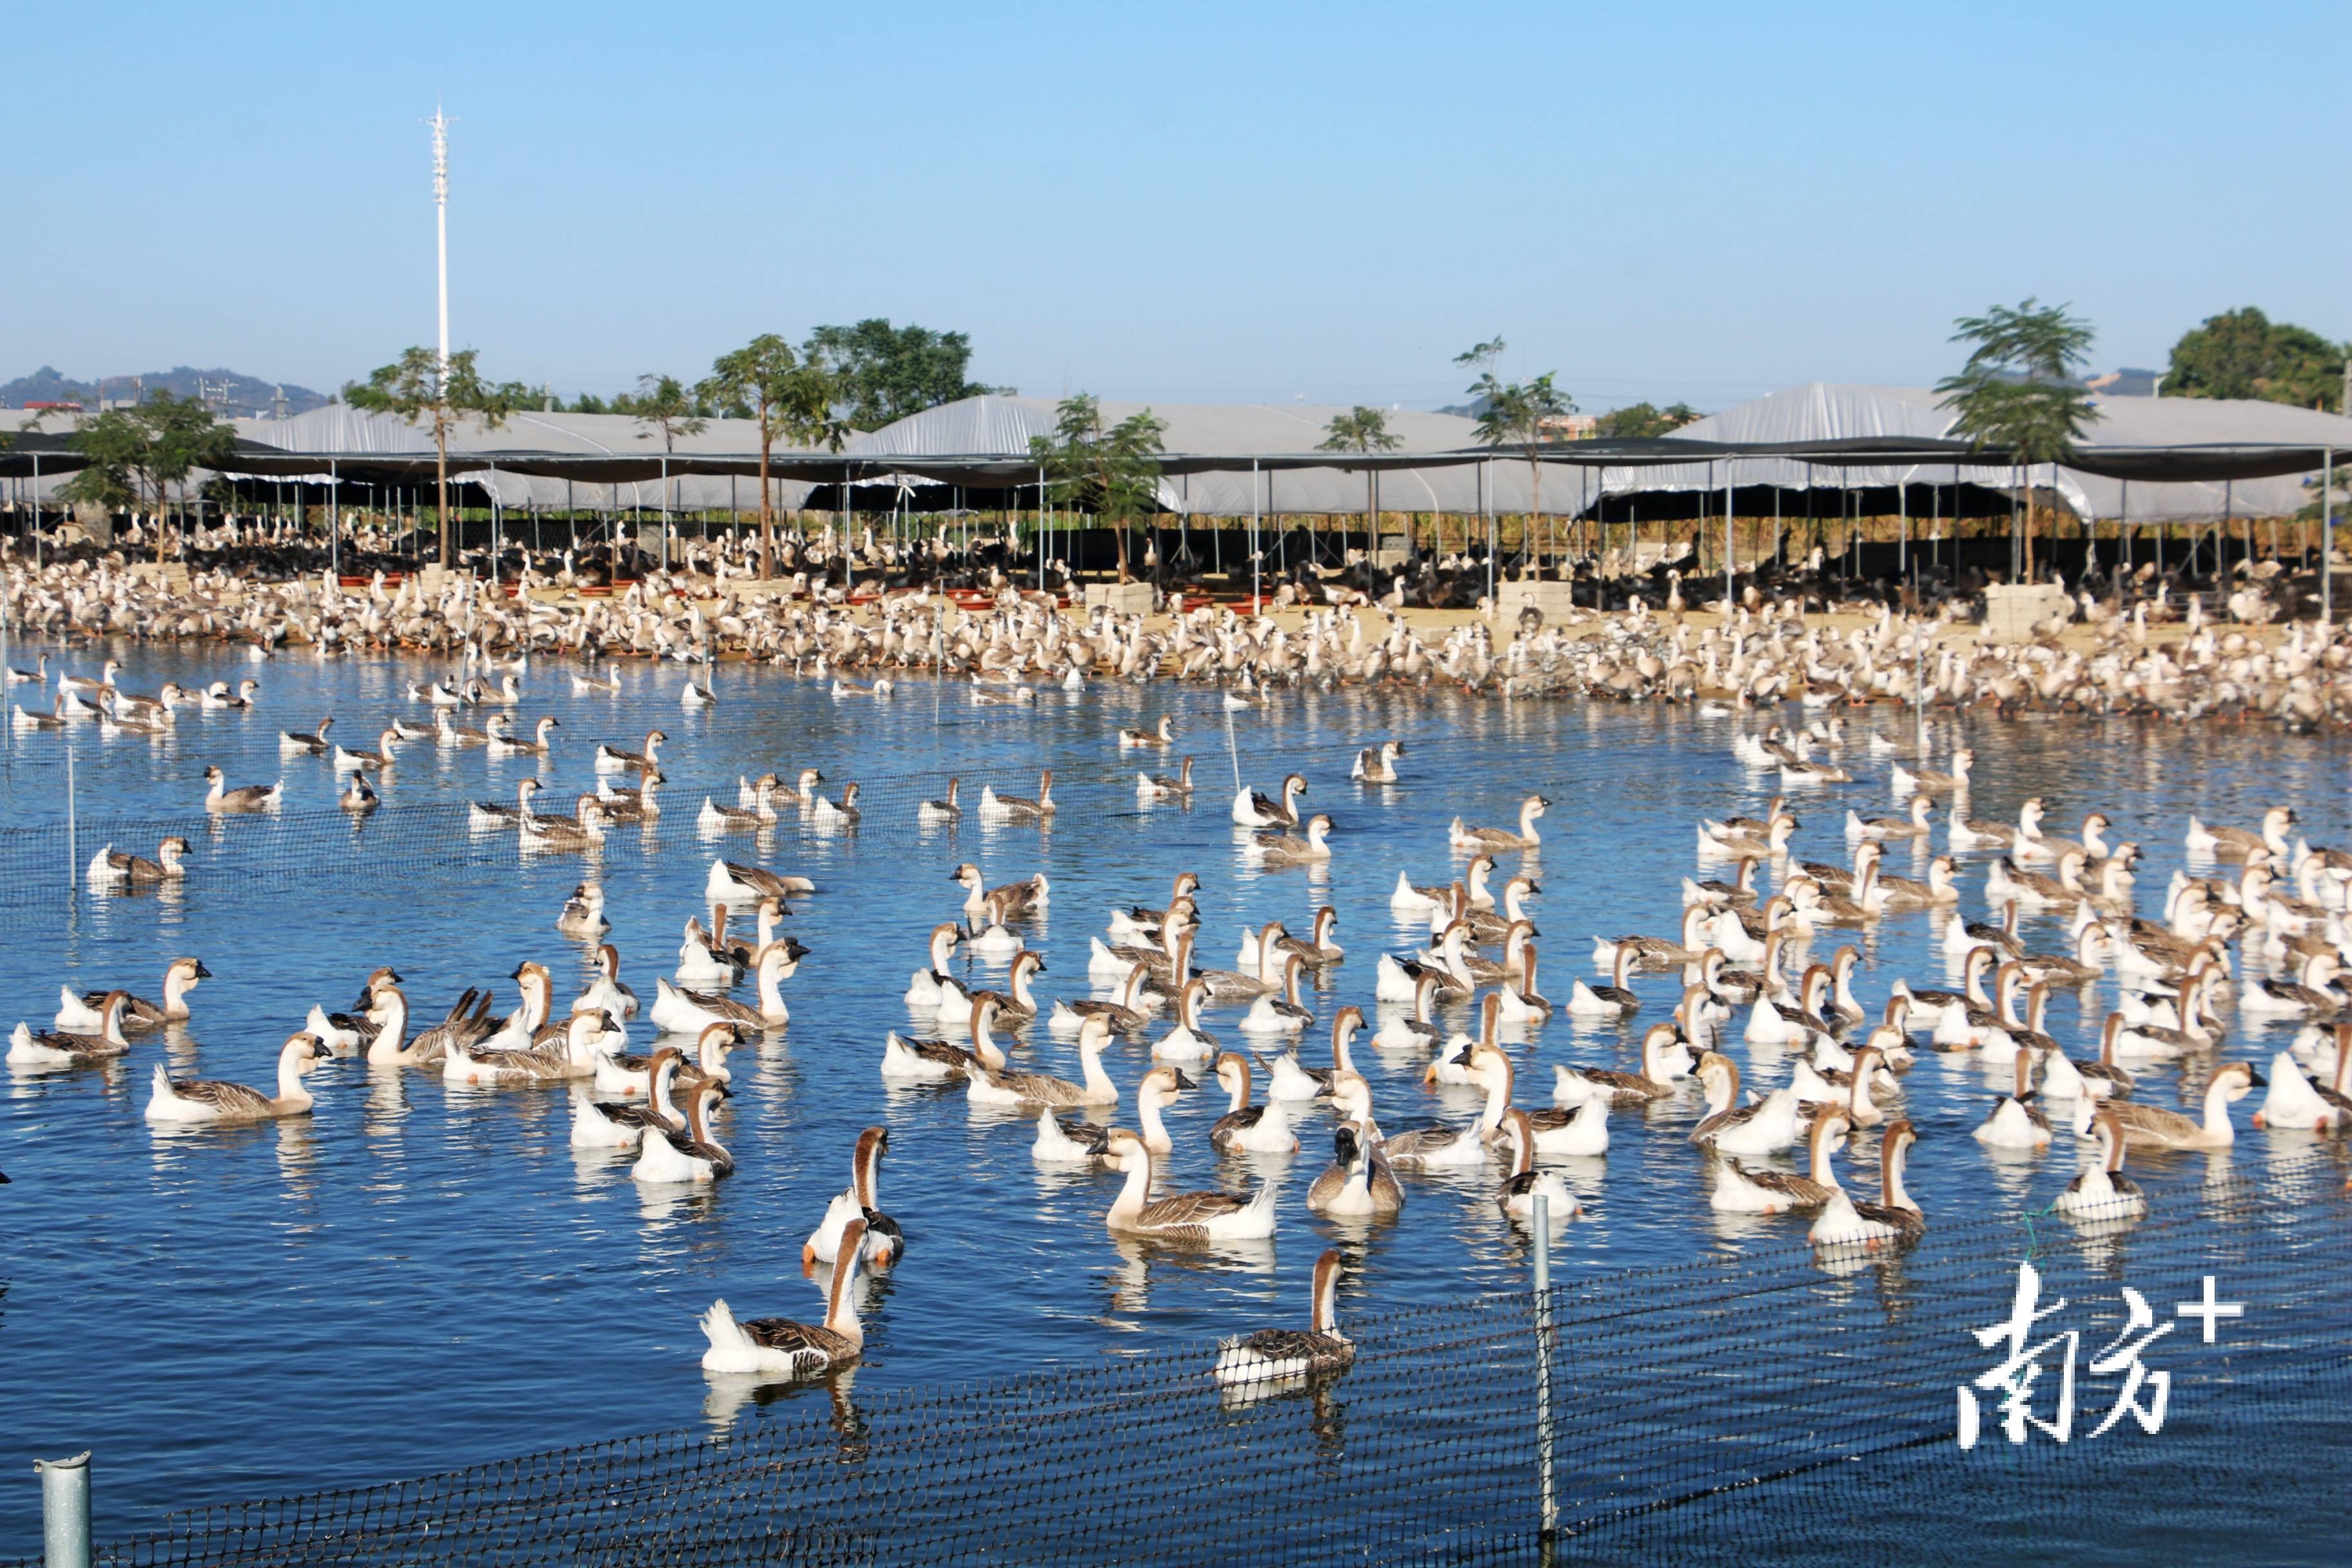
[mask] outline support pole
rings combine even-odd
[[[338,459],[330,458],[330,491],[328,521],[330,535],[331,573],[340,589],[340,547],[339,475]]]
[[[68,839],[68,889],[76,885],[79,872],[77,802],[75,767],[75,752],[68,730],[66,749],[66,763]]]
[[[1558,1509],[1554,1472],[1554,1432],[1551,1383],[1551,1331],[1549,1252],[1551,1228],[1548,1197],[1538,1192],[1532,1198],[1532,1223],[1534,1237],[1533,1274],[1537,1345],[1538,1454],[1540,1481],[1541,1542],[1548,1560],[1558,1528]]]
[[[89,1490],[89,1450],[63,1459],[36,1461],[35,1468],[41,1479],[43,1505],[44,1568],[89,1568],[91,1558],[91,1521]]]
[[[1733,613],[1734,602],[1735,549],[1732,484],[1727,461],[1725,482],[1725,599],[1727,618]],[[1710,479],[1712,475],[1712,464],[1710,464]]]
[[[2323,598],[2322,625],[2332,625],[2332,562],[2333,531],[2332,498],[2333,481],[2333,449],[2328,447],[2324,453],[2322,493],[2322,531],[2320,538],[2322,560]],[[2352,365],[2347,365],[2347,374],[2352,374]]]
[[[1262,559],[1259,461],[1253,458],[1252,477],[1251,556],[1252,560],[1252,594],[1254,613],[1263,610],[1260,576]]]

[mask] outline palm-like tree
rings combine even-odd
[[[1105,519],[1113,525],[1120,584],[1131,582],[1127,531],[1133,515],[1157,508],[1160,462],[1166,424],[1147,408],[1107,428],[1097,398],[1083,392],[1065,399],[1057,405],[1055,435],[1032,437],[1031,459],[1045,469],[1057,496],[1066,499],[1091,491]]]
[[[1969,439],[1978,449],[2004,448],[2018,474],[2017,497],[2012,509],[2012,580],[2030,581],[2033,569],[2029,527],[2021,526],[2018,502],[2030,509],[2030,468],[2064,460],[2095,413],[2094,400],[2076,377],[2095,335],[2087,321],[2065,314],[2065,306],[2040,307],[2031,296],[2015,308],[1995,305],[1982,316],[1958,318],[1952,340],[1976,345],[1961,372],[1937,384],[1943,407],[1956,411],[1953,432]]]
[[[663,441],[665,458],[663,567],[668,566],[669,514],[673,509],[675,480],[667,477],[667,458],[674,455],[674,444],[677,436],[700,434],[707,426],[707,419],[683,384],[675,376],[649,374],[639,377],[639,392],[633,409],[634,416],[644,428],[639,438],[649,439],[657,434]]]
[[[1531,538],[1535,521],[1540,517],[1541,447],[1552,437],[1552,423],[1576,412],[1575,403],[1554,384],[1556,373],[1548,372],[1526,384],[1504,384],[1491,370],[1491,362],[1503,347],[1500,338],[1457,356],[1457,363],[1488,365],[1468,390],[1481,404],[1476,430],[1480,440],[1490,447],[1516,446],[1521,448],[1530,466],[1532,501],[1528,531]]]
[[[1387,429],[1383,411],[1358,405],[1346,413],[1334,416],[1328,424],[1326,439],[1318,444],[1318,450],[1362,454],[1396,449],[1402,442]],[[1368,553],[1378,550],[1378,467],[1366,465]],[[1344,562],[1345,542],[1341,540],[1341,557]]]
[[[772,577],[774,518],[770,480],[772,449],[779,437],[807,447],[822,444],[838,452],[847,428],[834,414],[835,383],[822,365],[797,362],[793,350],[781,335],[770,333],[755,337],[744,347],[718,357],[711,374],[697,385],[696,396],[737,416],[756,421],[760,444],[761,580]]]
[[[412,426],[430,422],[436,452],[436,505],[439,531],[438,563],[445,568],[452,564],[453,535],[447,505],[447,438],[460,416],[474,416],[488,428],[499,428],[509,416],[530,401],[530,390],[518,383],[490,384],[480,378],[476,366],[477,351],[467,348],[443,360],[436,351],[420,346],[407,349],[398,361],[373,371],[366,383],[346,385],[342,398],[352,406],[397,415]]]

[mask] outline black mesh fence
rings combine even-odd
[[[2226,1176],[2149,1215],[1937,1227],[1913,1247],[1811,1250],[1781,1245],[1669,1269],[1561,1281],[1549,1296],[1496,1297],[1341,1323],[1357,1346],[1353,1367],[1330,1379],[1227,1390],[1212,1378],[1215,1347],[950,1391],[857,1391],[854,1374],[781,1398],[726,1434],[671,1433],[504,1461],[378,1487],[200,1510],[98,1553],[111,1564],[751,1563],[1451,1561],[1862,1562],[2338,1561],[2352,1498],[2339,1473],[2352,1439],[2352,1262],[2341,1162],[2317,1156],[2247,1179]],[[2038,1277],[2034,1320],[2008,1338],[2027,1258]],[[1977,1441],[1959,1442],[1964,1389],[1979,1402]]]

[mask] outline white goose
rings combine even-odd
[[[214,1080],[173,1080],[161,1062],[155,1065],[144,1116],[150,1123],[176,1124],[240,1122],[265,1121],[308,1113],[314,1101],[301,1080],[325,1056],[316,1037],[304,1031],[289,1036],[278,1054],[278,1091],[275,1097],[242,1084]]]

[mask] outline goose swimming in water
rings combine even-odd
[[[919,805],[917,811],[918,821],[929,825],[950,824],[961,820],[962,814],[959,802],[959,779],[951,774],[947,781],[944,799],[926,800]]]
[[[557,930],[567,936],[593,939],[610,931],[610,923],[604,917],[605,897],[599,884],[590,881],[577,884],[557,917],[555,924]]]
[[[1307,780],[1295,772],[1283,778],[1278,800],[1245,787],[1237,794],[1230,816],[1234,824],[1244,827],[1275,828],[1299,826],[1297,798],[1307,790]]]
[[[1304,1002],[1300,984],[1305,968],[1302,957],[1296,952],[1284,954],[1280,991],[1258,994],[1237,1026],[1242,1033],[1257,1037],[1301,1034],[1313,1021],[1313,1014]],[[1353,1013],[1359,1025],[1362,1022],[1360,1009],[1343,1008],[1340,1016]]]
[[[572,1092],[572,1127],[569,1145],[575,1149],[640,1149],[645,1132],[652,1130],[682,1131],[686,1121],[668,1099],[676,1076],[671,1065],[681,1056],[677,1047],[664,1047],[654,1054],[649,1074],[650,1094],[647,1101],[595,1100],[593,1090],[576,1087]]]
[[[1752,1104],[1740,1104],[1740,1074],[1735,1062],[1711,1050],[1701,1056],[1696,1070],[1706,1096],[1707,1113],[1689,1135],[1689,1142],[1725,1154],[1772,1154],[1796,1143],[1801,1126],[1799,1104],[1791,1089],[1780,1086]]]
[[[1332,858],[1328,841],[1333,825],[1328,815],[1317,813],[1307,820],[1304,837],[1271,831],[1259,833],[1244,846],[1244,853],[1271,867],[1328,863]]]
[[[1851,1128],[1843,1110],[1827,1105],[1815,1113],[1811,1125],[1809,1173],[1804,1175],[1742,1165],[1737,1158],[1726,1157],[1717,1168],[1709,1201],[1714,1211],[1731,1213],[1780,1214],[1819,1209],[1830,1201],[1838,1184],[1830,1159]]]
[[[1177,799],[1189,800],[1193,793],[1194,757],[1187,755],[1181,759],[1178,773],[1173,776],[1156,775],[1139,771],[1137,777],[1137,794],[1139,800],[1155,801]]]
[[[1037,1163],[1056,1165],[1087,1164],[1107,1169],[1116,1168],[1108,1146],[1111,1129],[1104,1124],[1062,1120],[1051,1107],[1039,1110],[1031,1155]],[[1197,1086],[1175,1066],[1165,1063],[1148,1071],[1137,1087],[1138,1124],[1142,1141],[1156,1155],[1171,1152],[1173,1146],[1160,1112],[1176,1095]]]
[[[156,858],[152,860],[127,851],[117,851],[110,842],[94,856],[88,868],[87,879],[93,887],[120,887],[144,888],[180,883],[185,877],[185,857],[192,851],[188,839],[173,835],[160,841]]]
[[[1405,754],[1405,745],[1401,742],[1391,740],[1381,742],[1377,747],[1361,749],[1358,753],[1351,770],[1351,778],[1363,783],[1387,784],[1400,783],[1400,774],[1395,765],[1397,759]]]
[[[961,984],[946,973],[950,958],[961,938],[961,926],[952,921],[935,924],[929,942],[929,961],[925,968],[914,972],[903,998],[910,1009],[924,1014],[947,1004],[951,996],[962,998],[962,1005],[968,1007],[970,1000]]]
[[[2352,1124],[2352,1025],[2337,1025],[2334,1032],[2335,1057],[2332,1084],[2319,1084],[2307,1078],[2291,1050],[2275,1054],[2269,1077],[2269,1093],[2252,1122],[2258,1129],[2287,1129],[2340,1133]]]
[[[331,715],[321,719],[312,732],[280,731],[279,749],[281,756],[324,755],[330,745],[326,738],[333,721]]]
[[[1327,1249],[1318,1259],[1311,1275],[1310,1321],[1307,1331],[1269,1329],[1223,1340],[1212,1375],[1218,1384],[1231,1387],[1283,1384],[1344,1373],[1353,1362],[1354,1348],[1336,1322],[1336,1290],[1343,1262],[1338,1249]]]
[[[1050,888],[1042,871],[1025,879],[988,889],[976,864],[963,863],[950,873],[949,879],[965,888],[967,895],[963,907],[967,919],[976,920],[984,915],[991,900],[994,900],[1006,919],[1020,919],[1048,907]]]
[[[1406,1195],[1383,1153],[1378,1134],[1368,1121],[1355,1121],[1343,1115],[1334,1131],[1334,1160],[1311,1184],[1305,1203],[1310,1213],[1346,1217],[1390,1217],[1402,1211]]]
[[[1511,1075],[1508,1059],[1501,1051],[1472,1046],[1470,1067],[1474,1079],[1486,1089],[1486,1104],[1478,1120],[1464,1127],[1433,1126],[1387,1135],[1382,1147],[1391,1165],[1403,1170],[1433,1170],[1480,1165],[1488,1161],[1491,1144],[1509,1103]]]
[[[2027,1102],[2035,1096],[2032,1086],[2034,1058],[2030,1050],[2020,1048],[2015,1053],[2015,1078],[2011,1092],[1998,1099],[1993,1110],[1971,1134],[1980,1142],[1991,1147],[2017,1150],[2042,1150],[2049,1147],[2053,1134],[2048,1117]]]
[[[1041,773],[1038,796],[1033,798],[996,795],[992,786],[984,785],[979,809],[982,821],[1045,823],[1055,815],[1057,807],[1052,797],[1053,770],[1047,769]]]
[[[1401,913],[1435,912],[1451,910],[1453,887],[1426,886],[1411,883],[1407,873],[1401,870],[1390,900],[1391,909]],[[1485,880],[1496,865],[1492,856],[1483,853],[1474,855],[1464,869],[1464,883],[1471,907],[1493,907],[1492,895],[1480,896]]]
[[[2121,1173],[2127,1143],[2125,1126],[2113,1107],[2100,1110],[2093,1118],[2091,1131],[2100,1144],[2101,1155],[2097,1163],[2082,1170],[2053,1201],[2060,1212],[2086,1218],[2131,1219],[2146,1215],[2148,1205],[2143,1189]]]
[[[787,900],[814,893],[815,884],[808,878],[772,872],[758,867],[720,858],[714,860],[704,888],[705,897],[712,900],[730,903],[756,902],[768,899]]]
[[[1212,1146],[1221,1152],[1294,1153],[1298,1146],[1283,1103],[1276,1100],[1258,1106],[1251,1103],[1252,1068],[1245,1056],[1225,1051],[1218,1056],[1214,1065],[1215,1081],[1231,1096],[1229,1110],[1213,1126],[1210,1136]]]
[[[1112,1129],[1106,1151],[1128,1178],[1105,1215],[1107,1226],[1114,1231],[1187,1241],[1258,1240],[1273,1236],[1276,1226],[1276,1186],[1271,1183],[1263,1184],[1254,1196],[1246,1200],[1221,1192],[1198,1190],[1150,1200],[1157,1158],[1139,1135],[1126,1129]]]
[[[1536,1199],[1545,1200],[1548,1224],[1559,1226],[1582,1215],[1583,1208],[1557,1173],[1537,1171],[1534,1163],[1538,1144],[1528,1111],[1515,1107],[1505,1113],[1500,1130],[1510,1149],[1511,1169],[1496,1189],[1495,1201],[1507,1218],[1526,1224],[1534,1221]]]
[[[1177,1026],[1151,1046],[1151,1055],[1155,1060],[1194,1063],[1216,1058],[1221,1048],[1215,1039],[1201,1030],[1200,1015],[1208,994],[1207,982],[1197,976],[1187,981],[1180,990],[1176,1000]]]
[[[698,1321],[709,1343],[700,1363],[705,1371],[719,1373],[793,1379],[820,1376],[854,1364],[862,1355],[865,1336],[856,1304],[857,1285],[868,1254],[866,1221],[861,1217],[845,1222],[838,1246],[845,1261],[836,1267],[830,1284],[825,1319],[821,1325],[805,1325],[776,1317],[737,1321],[724,1299],[716,1301]]]
[[[599,743],[593,755],[593,769],[599,773],[617,773],[634,770],[643,771],[657,766],[659,748],[668,740],[665,732],[657,729],[647,731],[641,752],[633,752],[603,742]]]
[[[2225,1149],[2236,1142],[2228,1107],[2267,1081],[2247,1061],[2226,1063],[2215,1071],[2204,1092],[2202,1120],[2161,1107],[2139,1102],[2109,1100],[2101,1106],[2100,1115],[2113,1120],[2135,1146],[2160,1149]]]
[[[1669,1023],[1651,1025],[1642,1042],[1642,1069],[1637,1072],[1561,1064],[1555,1067],[1554,1106],[1573,1107],[1597,1098],[1612,1107],[1634,1108],[1672,1095],[1675,1072],[1667,1058],[1679,1042],[1675,1025]]]
[[[1169,749],[1173,743],[1173,715],[1162,714],[1155,730],[1147,731],[1122,729],[1117,732],[1120,750],[1136,749]]]
[[[813,1274],[817,1265],[838,1263],[841,1243],[850,1222],[863,1219],[866,1227],[866,1261],[884,1268],[895,1264],[903,1252],[904,1237],[898,1224],[878,1209],[878,1173],[882,1158],[888,1151],[888,1130],[877,1125],[862,1131],[853,1148],[853,1178],[851,1185],[831,1200],[816,1231],[804,1243],[803,1259],[803,1274]]]
[[[493,996],[486,991],[467,990],[448,1010],[442,1023],[420,1034],[412,1043],[405,1038],[410,1009],[405,996],[395,983],[374,988],[370,1017],[377,1031],[365,1047],[365,1058],[371,1066],[441,1067],[453,1050],[463,1054],[496,1035],[500,1025],[488,1016]]]
[[[656,1027],[672,1033],[694,1033],[714,1023],[730,1024],[755,1032],[781,1027],[790,1021],[790,1013],[778,990],[779,982],[791,976],[809,950],[789,936],[765,944],[754,963],[758,988],[758,1005],[754,1007],[727,996],[673,986],[667,979],[656,976],[656,996],[647,1016]]]
[[[1465,828],[1461,817],[1454,818],[1449,827],[1449,841],[1454,848],[1491,852],[1538,849],[1541,845],[1535,823],[1547,810],[1549,801],[1541,795],[1528,795],[1521,805],[1517,832],[1492,827]]]
[[[121,1016],[121,1028],[128,1032],[152,1031],[171,1023],[186,1021],[190,1016],[185,997],[202,980],[211,978],[213,973],[195,957],[174,958],[164,972],[159,1003],[129,996]],[[69,987],[60,986],[60,1005],[52,1024],[59,1032],[89,1032],[103,1030],[106,1008],[111,997],[123,993],[93,991],[77,994]]]
[[[1830,1188],[1829,1197],[1808,1234],[1808,1243],[1817,1247],[1861,1247],[1874,1249],[1885,1245],[1908,1245],[1926,1232],[1925,1215],[1902,1184],[1903,1161],[1916,1135],[1907,1120],[1891,1124],[1882,1143],[1882,1195],[1880,1203],[1855,1203],[1838,1182],[1834,1169],[1834,1152],[1844,1142],[1845,1129],[1833,1120],[1834,1133],[1818,1164]]]
[[[278,1092],[273,1096],[241,1084],[215,1080],[173,1080],[161,1062],[154,1065],[150,1098],[143,1113],[148,1122],[178,1124],[257,1121],[307,1113],[312,1109],[313,1100],[301,1080],[325,1057],[319,1040],[306,1032],[298,1032],[288,1038],[278,1053]]]
[[[355,1012],[329,1014],[321,1005],[313,1004],[303,1027],[318,1038],[331,1055],[360,1054],[372,1045],[383,1029],[379,1011],[383,996],[399,986],[402,977],[391,966],[381,966],[371,973],[354,1005]]]
[[[6,1060],[12,1066],[82,1066],[127,1055],[131,1047],[123,1034],[123,1017],[131,1001],[128,992],[109,992],[99,1007],[100,1026],[96,1034],[58,1030],[36,1035],[21,1021],[11,1034]]]
[[[2292,850],[2286,830],[2297,825],[2298,817],[2291,807],[2276,806],[2265,811],[2259,832],[2225,826],[2209,826],[2193,815],[2189,820],[2185,842],[2190,855],[2241,861],[2258,852],[2266,852],[2281,864],[2291,863]]]
[[[276,809],[283,800],[283,780],[268,786],[251,785],[231,790],[225,787],[225,773],[216,764],[206,768],[204,776],[209,784],[203,806],[209,813],[249,813]]]
[[[1101,1055],[1112,1033],[1108,1019],[1099,1015],[1087,1018],[1080,1027],[1077,1045],[1081,1058],[1083,1081],[1076,1083],[1045,1074],[994,1068],[975,1062],[967,1068],[968,1094],[972,1103],[1013,1106],[1070,1107],[1116,1104],[1120,1093],[1101,1065]],[[978,1037],[994,1017],[996,1004],[985,995],[974,1007],[973,1034]]]
[[[732,1174],[736,1166],[730,1153],[711,1139],[707,1127],[707,1106],[720,1088],[715,1080],[706,1080],[686,1087],[677,1100],[687,1124],[685,1130],[648,1129],[631,1173],[634,1180],[654,1184],[697,1184],[715,1181]],[[855,1258],[863,1247],[853,1247],[846,1232],[843,1239],[843,1248]],[[677,1062],[673,1058],[664,1070],[675,1073]]]

